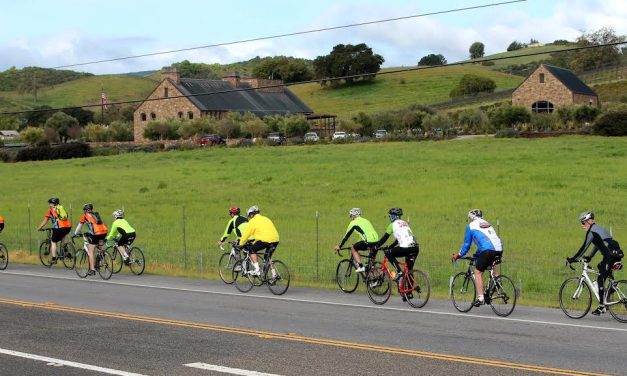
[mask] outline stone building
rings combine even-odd
[[[319,123],[320,116],[329,116],[333,121],[333,130],[335,125],[335,116],[329,115],[314,115],[312,110],[286,87],[281,85],[282,81],[251,78],[241,78],[238,73],[229,74],[220,80],[194,79],[183,78],[174,70],[163,71],[161,81],[149,96],[138,107],[134,113],[134,137],[136,143],[145,141],[143,134],[144,127],[148,122],[171,119],[195,119],[205,117],[220,119],[230,112],[237,112],[241,113],[250,112],[261,118],[270,115],[302,114],[316,120],[315,124]]]
[[[573,72],[569,70],[548,65],[542,64],[522,83],[518,87],[512,94],[512,104],[527,108],[535,113],[546,112],[553,112],[554,109],[575,104],[582,105],[588,105],[599,107],[600,103],[597,94],[574,74]]]

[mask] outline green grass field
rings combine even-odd
[[[138,230],[137,244],[145,249],[149,261],[147,270],[178,272],[186,268],[187,273],[200,273],[200,256],[205,277],[214,270],[220,252],[215,245],[226,224],[228,207],[258,204],[264,214],[273,219],[282,235],[277,257],[287,262],[297,283],[332,287],[336,264],[340,260],[331,249],[342,237],[349,220],[347,213],[351,207],[360,207],[377,229],[383,230],[387,224],[386,209],[395,206],[403,207],[422,248],[417,266],[429,272],[436,295],[445,297],[450,276],[458,271],[449,262],[450,254],[461,246],[467,210],[477,207],[483,208],[486,218],[499,230],[506,249],[503,272],[521,284],[524,302],[555,306],[559,284],[570,272],[564,265],[564,258],[574,253],[585,236],[576,219],[581,210],[595,209],[600,224],[611,228],[619,242],[627,243],[627,224],[624,207],[627,202],[627,139],[572,136],[537,140],[483,138],[437,142],[388,143],[248,148],[242,149],[213,148],[152,154],[141,153],[73,160],[0,164],[1,187],[0,212],[6,219],[6,228],[0,238],[10,249],[36,252],[37,240],[43,234],[32,231],[44,215],[50,195],[58,195],[75,220],[84,202],[92,202],[110,224],[113,209],[124,207],[129,220]]]

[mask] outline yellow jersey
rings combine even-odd
[[[253,218],[249,220],[248,224],[240,239],[239,244],[241,246],[245,245],[249,238],[253,238],[257,241],[267,242],[268,243],[279,242],[279,235],[277,230],[272,221],[268,218],[257,213]]]

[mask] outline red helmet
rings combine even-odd
[[[240,213],[240,208],[238,207],[233,207],[229,208],[229,214],[234,215],[239,215]]]

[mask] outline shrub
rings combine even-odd
[[[109,128],[103,125],[91,123],[87,125],[83,131],[83,136],[86,141],[93,142],[107,142],[112,141],[113,135]]]
[[[126,122],[117,120],[110,123],[108,127],[111,137],[113,141],[134,141],[134,133],[133,124],[130,122]]]
[[[20,134],[21,140],[27,143],[31,146],[42,146],[47,144],[43,128],[33,127],[26,127]]]
[[[460,113],[458,120],[459,125],[463,127],[466,132],[483,132],[487,130],[487,126],[489,121],[487,114],[485,112],[478,109],[472,110],[466,110]]]
[[[143,133],[144,133],[144,137],[150,140],[174,140],[180,138],[178,131],[179,126],[179,122],[171,120],[165,121],[150,121],[145,127]]]
[[[594,125],[594,129],[595,133],[605,136],[627,136],[627,110],[621,110],[617,111],[608,112],[602,115],[595,121]]]
[[[526,108],[518,106],[506,106],[492,109],[488,114],[491,124],[495,129],[510,128],[514,127],[519,124],[527,123],[531,122],[531,113]]]
[[[547,131],[556,130],[560,128],[559,124],[559,120],[556,113],[555,115],[548,113],[540,113],[532,115],[531,119],[531,123],[534,129],[541,131]]]
[[[427,115],[423,120],[422,125],[425,130],[429,130],[434,138],[440,138],[444,137],[452,126],[452,121],[450,117],[446,114],[437,113],[433,115]]]
[[[574,120],[581,124],[587,123],[591,123],[598,117],[601,112],[600,108],[589,106],[584,105],[575,108],[573,115]]]
[[[88,144],[82,143],[74,143],[68,144],[59,145],[54,147],[48,146],[31,147],[22,149],[18,151],[15,160],[18,161],[25,161],[48,160],[61,159],[82,158],[91,156],[91,150]]]
[[[496,132],[495,137],[498,138],[517,138],[520,136],[519,132],[515,129],[511,128],[506,128],[500,130]]]
[[[486,78],[480,76],[469,74],[465,74],[460,80],[457,86],[450,93],[450,97],[455,98],[460,96],[475,95],[479,93],[493,93],[496,87],[496,83],[492,79]]]

